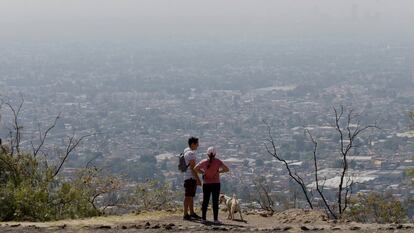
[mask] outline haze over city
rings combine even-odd
[[[269,154],[264,145],[268,136],[267,122],[281,153],[304,177],[307,187],[313,188],[312,143],[303,130],[309,130],[319,142],[318,152],[321,176],[326,178],[327,197],[335,197],[342,157],[338,155],[338,136],[334,126],[334,108],[356,111],[360,124],[379,126],[361,135],[351,157],[349,176],[356,180],[355,193],[388,192],[402,201],[413,196],[412,181],[405,172],[413,167],[413,130],[409,112],[414,110],[414,0],[254,0],[138,0],[43,0],[39,1],[1,0],[0,8],[0,99],[17,107],[24,98],[20,123],[24,124],[22,147],[31,151],[33,142],[38,143],[37,128],[45,129],[61,114],[45,145],[45,154],[64,149],[67,136],[94,134],[82,142],[62,169],[64,175],[73,176],[79,168],[90,162],[115,174],[124,175],[131,186],[149,179],[165,181],[175,190],[181,189],[183,178],[177,168],[177,155],[184,150],[189,136],[200,137],[199,158],[204,158],[207,147],[216,146],[222,159],[230,165],[232,173],[223,177],[223,191],[237,193],[242,200],[258,207],[254,194],[256,179],[263,179],[271,188],[270,193],[284,198],[297,207],[307,206],[303,198],[292,200],[292,192],[297,192],[282,165]],[[5,105],[1,105],[0,138],[7,143],[12,127],[12,114]],[[410,203],[407,213],[412,218],[414,209]],[[47,157],[52,161],[58,161],[59,157]]]

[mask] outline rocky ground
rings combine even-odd
[[[118,232],[146,232],[150,233],[167,232],[218,232],[222,231],[245,232],[303,232],[307,231],[314,232],[390,232],[414,232],[414,224],[363,224],[351,222],[338,222],[327,219],[323,212],[296,210],[290,210],[270,216],[266,216],[258,214],[244,214],[245,221],[236,220],[234,221],[226,220],[225,212],[220,216],[223,224],[218,226],[211,223],[204,225],[199,222],[193,221],[182,221],[181,214],[165,212],[142,213],[137,215],[114,216],[75,220],[71,220],[43,223],[34,223],[26,222],[22,223],[14,222],[7,222],[0,223],[0,233],[7,232],[43,232],[47,233],[52,232],[88,232],[103,232],[107,233]]]

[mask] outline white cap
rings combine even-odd
[[[207,151],[207,155],[209,156],[211,154],[215,156],[216,156],[216,149],[213,147],[209,147]]]

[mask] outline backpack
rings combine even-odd
[[[190,165],[187,165],[185,160],[184,153],[181,153],[179,156],[178,170],[182,172],[186,172],[189,166]]]

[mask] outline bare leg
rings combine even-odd
[[[189,197],[189,205],[188,203],[189,207],[190,215],[194,214],[194,198],[193,197]]]
[[[190,200],[191,202],[190,198],[192,197],[185,197],[184,200],[184,215],[188,215],[188,211],[190,206]]]

